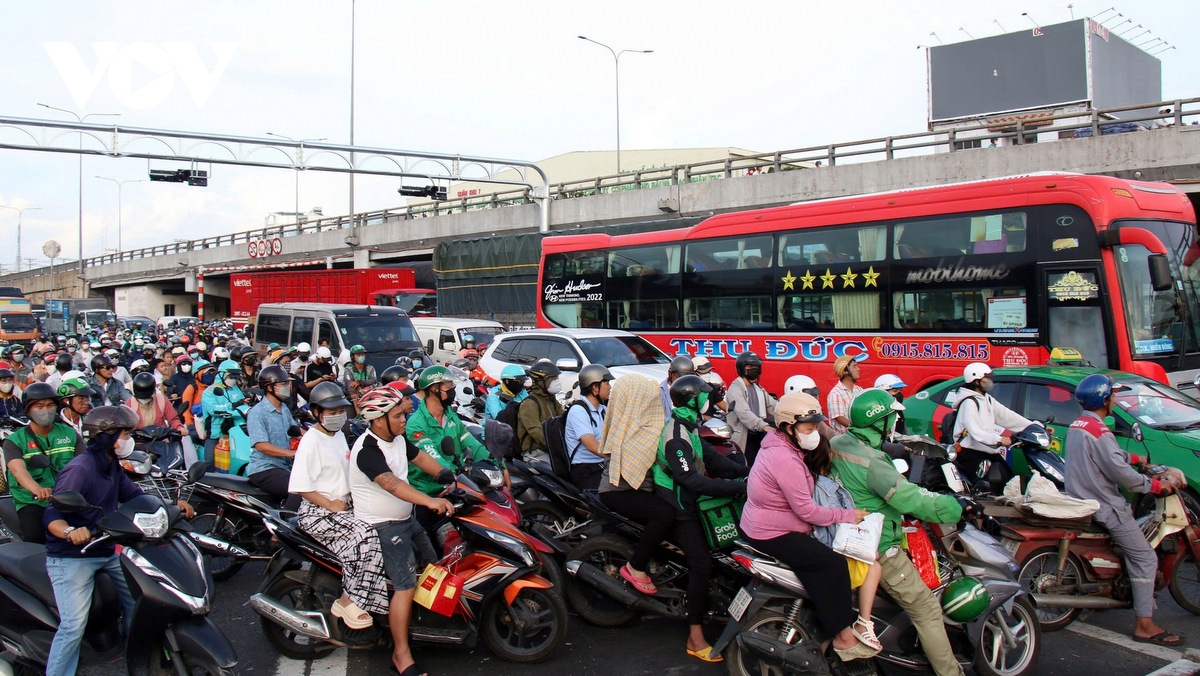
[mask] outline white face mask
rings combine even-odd
[[[190,364],[184,364],[180,366],[180,371],[185,374],[191,373],[192,367]]]
[[[348,414],[342,413],[340,414],[327,414],[322,417],[322,426],[327,430],[331,432],[335,432],[341,429],[346,422]]]
[[[797,441],[800,447],[804,450],[814,450],[820,444],[820,435],[818,430],[814,430],[807,434],[797,434]]]
[[[115,448],[115,453],[118,458],[126,458],[133,452],[135,443],[132,437],[120,438],[116,447]]]
[[[7,394],[11,393],[13,391],[14,385],[12,382],[8,382],[4,383],[0,383],[0,392]]]
[[[548,384],[547,388],[548,394],[555,395],[561,392],[562,388],[560,380],[555,379],[555,380]]]

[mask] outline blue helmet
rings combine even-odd
[[[501,373],[501,379],[523,379],[527,376],[525,369],[521,366],[514,364],[506,365]]]
[[[1090,411],[1098,410],[1104,407],[1105,401],[1113,394],[1113,385],[1111,380],[1108,376],[1101,374],[1092,374],[1082,379],[1076,387],[1075,392],[1076,399],[1083,409]]]

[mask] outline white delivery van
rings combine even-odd
[[[411,317],[411,321],[432,361],[436,364],[448,364],[459,358],[459,354],[463,347],[464,337],[469,336],[475,340],[476,348],[490,345],[496,335],[504,332],[505,328],[500,323],[486,320],[448,318],[444,317]],[[481,357],[484,350],[479,349]]]

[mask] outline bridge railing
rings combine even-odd
[[[1024,119],[1019,116],[954,129],[922,132],[723,158],[674,166],[637,170],[550,185],[551,199],[568,199],[616,192],[732,178],[738,176],[896,159],[981,148],[989,142],[1004,142],[1021,146],[1035,141],[1036,135],[1051,132],[1060,135],[1085,129],[1092,138],[1106,134],[1113,124],[1145,122],[1200,133],[1200,97]],[[285,237],[380,224],[390,219],[405,220],[533,203],[534,199],[530,189],[516,189],[436,202],[421,202],[395,208],[272,226],[209,237],[117,252],[85,259],[86,267],[226,246],[233,246],[271,237]],[[1115,118],[1114,114],[1141,111],[1154,111],[1138,116]]]

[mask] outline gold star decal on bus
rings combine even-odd
[[[813,285],[817,277],[813,275],[808,271],[806,269],[805,275],[798,279],[803,283],[802,289],[814,289]]]
[[[793,276],[789,270],[786,275],[781,278],[783,285],[783,290],[794,290],[794,284],[797,278]]]
[[[880,273],[875,272],[872,265],[869,269],[867,273],[863,273],[864,281],[864,287],[873,286],[878,287],[877,283],[877,279],[880,275]]]
[[[858,275],[852,272],[848,266],[846,274],[840,275],[844,283],[844,288],[853,288],[855,285],[854,281]]]
[[[828,269],[827,269],[825,274],[820,277],[823,283],[822,288],[834,288],[834,280],[836,279],[837,275],[833,273]]]

